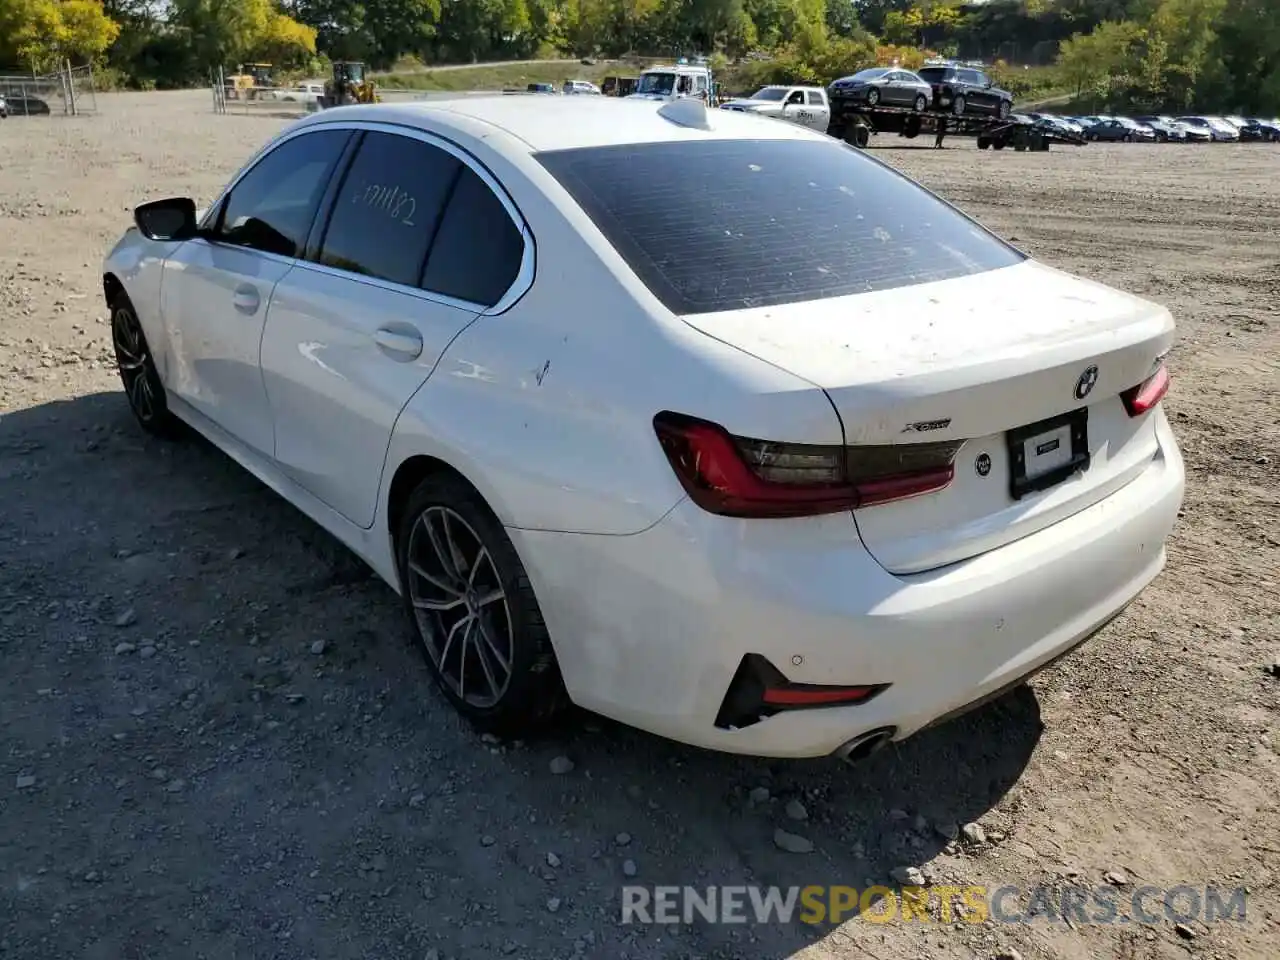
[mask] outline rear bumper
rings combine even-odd
[[[570,694],[577,704],[654,733],[718,750],[764,756],[803,757],[828,755],[851,738],[876,728],[895,727],[899,739],[1027,676],[1093,634],[1120,611],[1158,574],[1165,561],[1164,545],[1182,500],[1183,464],[1162,410],[1155,413],[1161,450],[1148,469],[1112,496],[1031,536],[964,562],[919,575],[895,577],[866,554],[847,515],[796,521],[738,521],[712,516],[685,501],[654,527],[633,536],[590,536],[511,530],[542,604]],[[717,729],[714,720],[736,669],[747,653],[763,655],[795,683],[891,685],[867,704],[779,714],[739,730]]]

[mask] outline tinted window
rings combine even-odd
[[[300,256],[318,205],[349,135],[346,131],[332,130],[305,134],[286,141],[261,159],[235,186],[223,205],[215,237],[220,241],[286,256]]]
[[[444,214],[427,265],[422,284],[424,289],[473,303],[489,306],[496,304],[515,280],[520,268],[524,247],[522,234],[501,202],[487,184],[471,170],[464,166]]]
[[[924,68],[918,71],[918,74],[921,78],[930,83],[939,83],[949,79],[952,71],[947,68],[934,67],[936,68]]]
[[[821,107],[825,106],[826,102],[824,93],[817,91],[810,91],[808,94],[808,101],[810,105]]]
[[[795,91],[790,93],[787,99],[787,104],[804,104],[804,93],[800,91]]]
[[[418,285],[429,248],[436,233],[442,207],[462,164],[453,156],[432,145],[408,137],[372,132],[365,136],[337,194],[318,260],[325,265],[411,286]]]
[[[978,273],[1020,262],[1023,256],[900,175],[849,146],[832,140],[714,140],[653,143],[544,152],[537,158],[573,196],[649,289],[674,313],[687,314],[775,305],[898,287]]]

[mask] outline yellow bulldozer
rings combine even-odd
[[[356,61],[333,61],[333,79],[325,85],[325,91],[319,102],[320,109],[357,103],[376,103],[381,102],[375,82],[366,76],[365,63]]]
[[[225,97],[230,100],[239,99],[256,100],[263,91],[274,87],[272,76],[273,65],[268,63],[250,63],[241,65],[238,72],[224,77]]]

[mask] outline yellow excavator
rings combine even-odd
[[[238,73],[224,77],[225,95],[227,99],[255,100],[261,92],[274,86],[272,75],[273,65],[269,63],[250,63],[241,65]]]
[[[382,101],[378,94],[376,84],[366,76],[364,63],[356,61],[333,61],[333,79],[325,85],[325,92],[320,101],[320,109],[356,103],[377,103]]]

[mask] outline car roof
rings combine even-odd
[[[517,95],[487,96],[466,96],[402,103],[352,105],[320,111],[298,122],[299,126],[347,120],[396,124],[431,131],[443,125],[484,137],[484,128],[501,130],[530,152],[630,144],[727,139],[826,140],[824,135],[795,124],[785,124],[741,112],[706,109],[709,130],[685,126],[662,114],[673,102],[608,98],[539,98]],[[700,101],[684,100],[677,103],[693,106]]]

